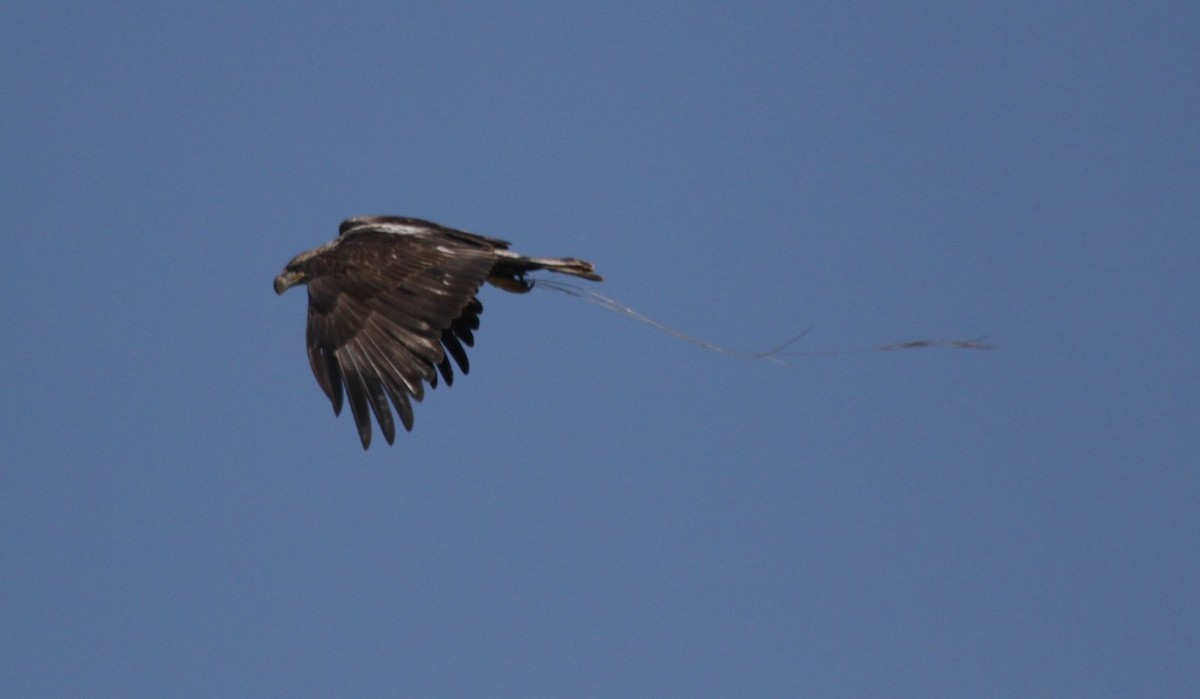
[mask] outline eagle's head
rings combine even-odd
[[[309,279],[308,263],[316,254],[319,250],[311,250],[299,254],[286,264],[283,270],[274,280],[274,291],[281,296],[285,291],[293,286],[306,283]]]

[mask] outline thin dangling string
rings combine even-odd
[[[543,288],[560,292],[583,300],[649,325],[663,333],[720,354],[745,359],[766,360],[787,367],[791,366],[782,358],[791,357],[813,357],[880,352],[891,352],[931,348],[982,350],[994,349],[996,345],[986,342],[984,337],[962,340],[917,340],[866,347],[812,352],[784,352],[812,331],[811,325],[774,349],[760,352],[748,352],[735,350],[696,338],[649,317],[610,297],[569,283],[546,279],[529,280],[534,288]]]

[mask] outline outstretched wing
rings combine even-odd
[[[423,399],[425,381],[435,388],[439,370],[448,385],[452,382],[451,356],[465,374],[469,369],[463,345],[471,346],[482,308],[475,295],[496,260],[492,248],[435,234],[423,235],[365,230],[342,236],[330,254],[328,271],[310,281],[307,338],[309,362],[315,377],[332,404],[336,415],[341,413],[344,388],[364,448],[369,447],[372,431],[370,413],[374,414],[388,443],[394,442],[395,428],[389,402],[395,407],[406,430],[411,430],[413,421],[411,401]]]

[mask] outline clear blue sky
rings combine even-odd
[[[934,3],[255,3],[42,3],[7,3],[0,11],[0,197],[5,249],[0,299],[5,367],[0,378],[0,692],[2,697],[454,697],[1108,697],[1196,695],[1200,687],[1200,10],[1194,2]],[[271,279],[292,255],[332,238],[342,217],[368,213],[409,214],[513,241],[520,252],[591,259],[607,279],[598,289],[695,336],[745,350],[765,349],[813,324],[798,350],[817,351],[925,338],[993,337],[999,352],[936,350],[796,359],[792,369],[720,356],[575,299],[542,291],[519,297],[488,289],[471,375],[418,406],[416,431],[363,453],[348,415],[336,420],[305,364],[303,290],[276,298]]]

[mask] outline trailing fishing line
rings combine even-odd
[[[866,347],[807,352],[785,352],[813,329],[811,325],[774,349],[761,352],[748,352],[735,350],[696,338],[647,316],[612,298],[567,282],[545,279],[528,280],[534,288],[543,288],[560,292],[575,297],[646,324],[668,335],[717,353],[736,358],[769,361],[785,367],[792,368],[783,358],[835,356],[879,352],[894,352],[920,349],[937,348],[976,350],[988,350],[996,348],[983,337],[961,340],[918,340]]]

